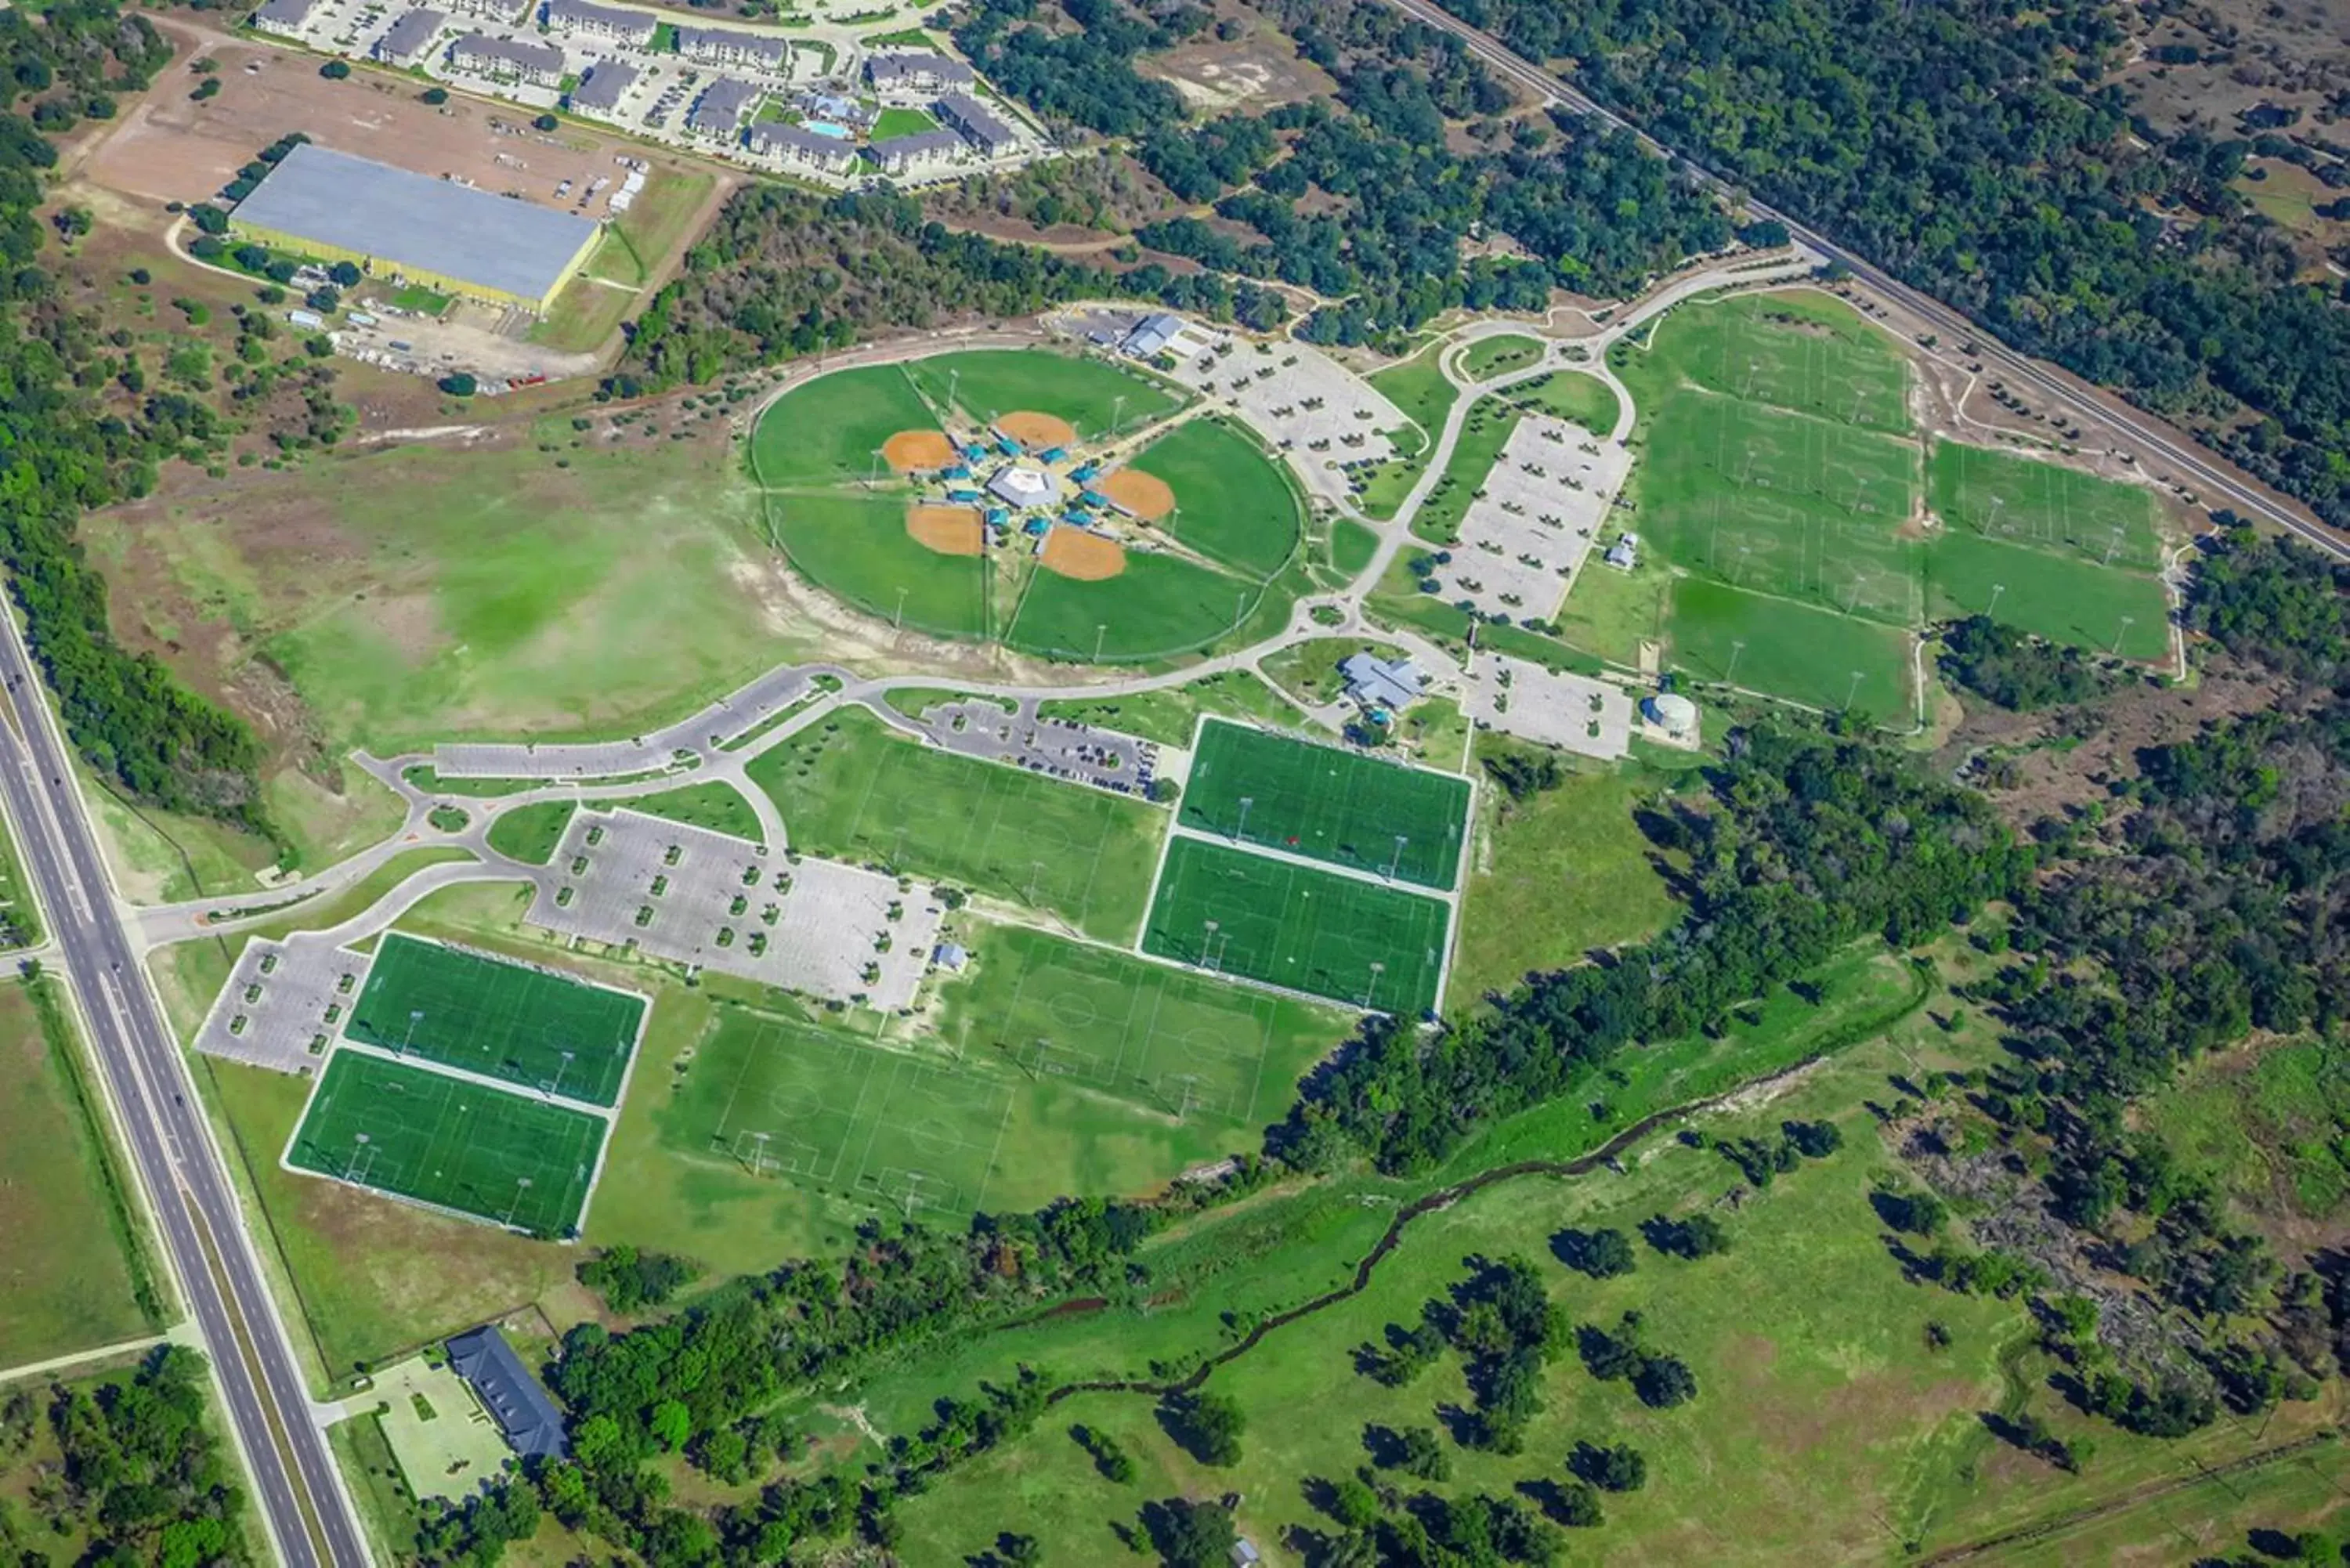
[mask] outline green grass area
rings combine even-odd
[[[1912,429],[1907,403],[1908,371],[1903,358],[1877,329],[1843,302],[1806,292],[1739,296],[1692,302],[1676,307],[1653,333],[1644,371],[1665,383],[1682,380],[1735,399],[1814,416],[1838,424],[1901,434]]]
[[[444,313],[452,302],[451,298],[421,285],[405,285],[392,292],[389,301],[395,308],[435,317]]]
[[[1545,354],[1548,345],[1542,339],[1529,336],[1512,334],[1480,337],[1470,342],[1461,352],[1456,364],[1462,375],[1473,381],[1484,381],[1534,364]]]
[[[543,1235],[566,1235],[577,1225],[592,1183],[606,1124],[582,1112],[353,1051],[338,1050],[331,1057],[285,1158],[297,1168]]]
[[[1121,574],[1098,581],[1079,581],[1040,570],[1030,580],[1000,639],[1017,651],[1076,662],[1145,662],[1211,648],[1249,619],[1277,610],[1284,620],[1293,596],[1282,581],[1271,585],[1208,568],[1171,555],[1128,551]]]
[[[992,630],[986,569],[981,557],[943,556],[917,542],[906,530],[907,504],[903,497],[843,493],[773,494],[767,499],[772,528],[795,566],[818,586],[876,616],[924,632],[951,637],[984,637]]]
[[[422,1058],[562,1097],[608,1107],[615,1104],[645,1019],[646,999],[558,973],[392,932],[385,934],[345,1029],[349,1038],[410,1057]]]
[[[2161,548],[2153,498],[2147,491],[2049,462],[1994,450],[1937,441],[1929,462],[1929,503],[1953,535],[1970,534],[1991,540],[2033,546],[2095,564],[2151,573],[2160,566]]]
[[[902,431],[938,429],[938,422],[899,366],[887,365],[833,371],[785,392],[763,413],[749,441],[752,472],[761,483],[772,487],[817,486],[868,480],[876,473],[876,455],[889,437]]]
[[[1645,641],[1664,644],[1667,639],[1667,608],[1673,581],[1672,572],[1653,555],[1647,555],[1628,572],[1608,566],[1600,561],[1587,561],[1554,621],[1563,640],[1622,667],[1638,668],[1640,644]]]
[[[0,1274],[0,1359],[14,1366],[135,1338],[161,1325],[161,1307],[147,1269],[125,1171],[111,1142],[91,1072],[51,980],[0,984],[0,1060],[8,1091],[0,1096],[0,1235],[6,1238]]]
[[[938,46],[931,35],[918,26],[861,37],[858,41],[861,47],[870,49],[899,47],[934,50]]]
[[[1446,420],[1461,391],[1443,375],[1440,365],[1447,345],[1440,339],[1407,359],[1370,375],[1367,380],[1412,421],[1412,426],[1388,432],[1399,455],[1367,473],[1358,503],[1367,514],[1382,521],[1392,518],[1423,472]]]
[[[620,804],[630,810],[738,837],[755,844],[764,840],[756,812],[737,788],[726,782],[712,782],[660,794],[631,798]]]
[[[1221,420],[1197,419],[1185,421],[1134,455],[1130,466],[1165,481],[1175,495],[1177,513],[1168,521],[1179,544],[1256,577],[1268,577],[1280,571],[1294,556],[1305,525],[1304,504],[1286,471],[1243,431]]]
[[[899,136],[917,134],[937,129],[939,124],[931,116],[919,109],[900,107],[889,107],[882,109],[870,133],[873,140],[879,141]]]
[[[981,422],[1014,411],[1040,412],[1066,420],[1086,441],[1107,432],[1115,418],[1121,430],[1133,430],[1174,411],[1182,403],[1180,394],[1138,372],[1097,358],[1070,356],[1042,349],[959,351],[927,358],[906,366],[906,374],[937,407],[957,406]]]
[[[2270,1222],[2324,1221],[2339,1213],[2350,1192],[2350,1077],[2334,1054],[2317,1042],[2298,1041],[2244,1048],[2196,1060],[2174,1081],[2142,1101],[2146,1123],[2186,1168],[2207,1177],[2229,1198]]]
[[[1054,913],[1089,933],[1116,942],[1130,941],[1139,925],[1165,815],[1143,803],[924,745],[859,711],[844,712],[791,738],[750,763],[751,779],[772,797],[791,826],[795,846],[819,854],[877,860],[905,873],[927,875]]]
[[[1630,485],[1638,501],[1635,525],[1649,547],[1661,550],[1676,564],[1752,588],[1906,626],[1919,621],[1918,545],[1901,535],[1915,508],[1918,459],[1915,446],[1868,431],[1711,392],[1677,388],[1644,401],[1646,452]]]
[[[1336,1012],[1022,928],[990,928],[975,941],[972,974],[943,992],[937,1033],[963,1057],[993,1053],[1039,1080],[1082,1085],[1160,1116],[1253,1128],[1281,1114],[1305,1068],[1346,1037],[1348,1023]]]
[[[1671,663],[1704,680],[1724,682],[1822,709],[1842,710],[1848,702],[1897,726],[1912,712],[1908,638],[1891,628],[1787,600],[1769,598],[1703,579],[1683,578],[1673,584]]]
[[[2061,554],[1959,532],[1947,532],[1926,546],[1927,608],[1935,618],[1959,618],[1993,609],[1998,620],[2055,641],[2149,662],[2164,659],[2169,652],[2168,601],[2157,577]]]
[[[1144,950],[1223,973],[1237,974],[1348,1003],[1411,1018],[1435,1007],[1448,938],[1449,911],[1438,899],[1185,836],[1170,843],[1143,939]]]
[[[530,865],[546,865],[577,808],[575,802],[560,800],[509,807],[497,813],[490,824],[486,840],[491,848]]]
[[[1290,644],[1264,657],[1260,663],[1265,677],[1303,705],[1318,706],[1334,701],[1344,693],[1345,681],[1338,667],[1343,659],[1356,652],[1367,649],[1381,659],[1401,658],[1405,651],[1398,646],[1359,637],[1313,637]]]
[[[1432,888],[1451,888],[1457,878],[1471,795],[1462,779],[1332,746],[1311,744],[1242,725],[1219,722],[1206,726],[1195,754],[1180,808],[1183,824],[1199,831]]]
[[[1459,949],[1450,991],[1456,1002],[1515,987],[1528,973],[1579,965],[1590,951],[1647,939],[1668,925],[1677,909],[1663,877],[1651,862],[1656,852],[1635,821],[1634,811],[1659,783],[1639,767],[1571,772],[1558,787],[1514,803],[1496,788],[1487,792],[1484,833],[1489,836],[1464,888]],[[1509,749],[1494,738],[1480,737],[1480,754]]]
[[[1436,545],[1456,543],[1464,516],[1523,413],[1498,396],[1485,396],[1471,406],[1442,473],[1409,522],[1413,535]]]
[[[1295,724],[1299,717],[1297,711],[1253,673],[1245,670],[1223,671],[1176,688],[1156,690],[1101,700],[1052,699],[1039,704],[1039,715],[1097,725],[1172,746],[1190,746],[1201,713],[1211,712],[1278,725]]]
[[[1578,371],[1560,371],[1507,389],[1512,398],[1577,424],[1601,438],[1611,434],[1621,415],[1621,402],[1612,387],[1596,378]]]
[[[1350,581],[1367,568],[1375,557],[1380,541],[1377,534],[1362,524],[1347,518],[1339,518],[1332,525],[1329,551],[1331,564]]]
[[[1490,623],[1478,629],[1479,647],[1534,662],[1555,671],[1596,677],[1606,673],[1606,660],[1555,638],[1519,626]]]

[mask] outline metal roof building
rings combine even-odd
[[[448,18],[444,12],[421,7],[402,13],[370,47],[370,54],[379,60],[402,67],[411,66],[423,57]]]
[[[934,106],[941,119],[962,134],[983,155],[992,157],[1015,144],[1015,133],[999,118],[971,97],[958,92],[942,96]]]
[[[569,96],[570,106],[576,110],[609,115],[617,110],[620,99],[639,78],[636,67],[619,61],[598,61],[586,71]]]
[[[977,81],[972,67],[959,59],[931,52],[878,53],[868,57],[865,68],[867,79],[877,89],[905,88],[931,90],[951,88],[971,88]]]
[[[298,33],[316,6],[317,0],[268,0],[251,17],[252,24],[262,30],[286,35]]]
[[[294,149],[231,214],[234,231],[301,257],[353,261],[372,273],[391,274],[466,296],[519,305],[542,312],[585,259],[599,234],[596,222],[306,143]]]
[[[455,65],[494,77],[509,76],[551,87],[559,81],[565,63],[562,51],[555,47],[469,33],[451,46],[451,58]]]
[[[660,17],[650,14],[593,4],[591,0],[549,0],[543,12],[548,27],[564,32],[582,32],[642,46],[650,44],[660,27]]]
[[[445,1344],[452,1369],[466,1381],[498,1424],[511,1447],[522,1458],[564,1458],[567,1454],[561,1413],[495,1324],[488,1324],[452,1338]]]
[[[1423,678],[1408,659],[1392,661],[1382,660],[1366,649],[1351,655],[1340,662],[1339,669],[1348,695],[1365,705],[1392,710],[1401,709],[1420,698]]]
[[[709,29],[680,26],[676,32],[677,49],[687,57],[711,63],[745,63],[772,69],[781,69],[788,57],[788,46],[783,38],[752,34],[732,29]]]
[[[686,127],[695,134],[732,144],[740,139],[743,118],[762,95],[762,89],[753,84],[724,77],[712,79],[687,115]]]

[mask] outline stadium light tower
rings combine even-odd
[[[1395,880],[1399,867],[1400,857],[1408,843],[1408,835],[1397,834],[1394,839],[1396,849],[1387,874],[1388,880],[1391,882]]]
[[[1992,587],[1991,597],[1985,612],[1986,618],[1990,618],[1995,612],[1997,604],[2006,587],[2005,583],[1994,583]]]
[[[346,1169],[346,1180],[356,1179],[355,1174],[360,1167],[362,1158],[370,1143],[370,1135],[362,1132],[356,1135],[353,1156]]]
[[[2126,638],[2127,630],[2134,623],[2134,618],[2125,615],[2119,618],[2119,624],[2116,635],[2111,652],[2117,657],[2121,646]]]
[[[1097,663],[1100,662],[1106,633],[1106,623],[1097,623],[1097,640],[1093,661]]]
[[[893,632],[901,628],[903,607],[908,590],[903,585],[897,589],[898,595],[896,607],[893,613]]]
[[[1850,672],[1851,678],[1844,711],[1849,712],[1856,698],[1858,685],[1862,678],[1862,671],[1856,670]]]
[[[415,1028],[423,1015],[421,1009],[410,1011],[409,1024],[398,1054],[404,1056],[410,1048]]]
[[[1746,645],[1744,639],[1732,639],[1733,653],[1725,674],[1725,684],[1733,684],[1736,665]]]
[[[1363,1004],[1366,1011],[1371,1010],[1376,986],[1386,967],[1383,961],[1374,961],[1369,964],[1369,979]]]
[[[559,1094],[562,1079],[575,1059],[575,1053],[569,1050],[560,1051],[561,1061],[549,1090],[550,1098]]]
[[[516,1189],[515,1197],[502,1222],[511,1228],[514,1217],[526,1191],[532,1186],[533,1179],[527,1176],[517,1178]]]
[[[1220,922],[1212,918],[1203,921],[1203,938],[1201,961],[1202,968],[1213,971],[1213,952],[1214,940],[1220,928]]]
[[[1110,433],[1114,438],[1122,428],[1123,419],[1123,408],[1127,399],[1125,394],[1119,394],[1113,397],[1113,418]]]
[[[1244,838],[1246,818],[1253,804],[1253,797],[1249,795],[1242,795],[1239,801],[1239,810],[1238,822],[1234,836],[1234,842],[1239,843]]]

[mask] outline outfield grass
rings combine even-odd
[[[477,953],[391,932],[384,935],[345,1029],[350,1039],[588,1104],[615,1105],[646,1016],[645,998]]]
[[[796,568],[819,587],[877,617],[928,633],[956,638],[984,637],[992,631],[986,568],[983,557],[943,556],[917,542],[906,530],[907,504],[902,496],[847,493],[771,494],[767,502],[771,528]]]
[[[573,801],[560,800],[504,808],[494,815],[486,836],[489,847],[530,865],[547,865],[577,805]]]
[[[136,1337],[155,1328],[140,1306],[140,1285],[128,1249],[139,1246],[129,1187],[109,1138],[95,1085],[88,1081],[61,1005],[52,1001],[48,1018],[26,983],[0,984],[0,1066],[7,1089],[0,1097],[0,1365],[22,1365]]]
[[[754,809],[735,786],[720,780],[651,795],[631,798],[621,804],[632,810],[756,843],[764,843],[764,834]]]
[[[1965,617],[1993,608],[1997,620],[2055,641],[2148,662],[2163,660],[2169,653],[2168,600],[2159,581],[2154,576],[2047,550],[2033,548],[1961,532],[1947,532],[1926,547],[1928,611],[1936,618]]]
[[[1305,524],[1303,504],[1286,472],[1248,435],[1221,420],[1193,419],[1177,427],[1134,455],[1130,466],[1165,481],[1174,493],[1179,513],[1167,521],[1180,544],[1255,577],[1268,577],[1280,571],[1294,556]]]
[[[1459,950],[1450,991],[1457,1002],[1515,987],[1527,974],[1581,964],[1590,951],[1651,937],[1671,919],[1677,909],[1664,878],[1650,862],[1656,852],[1635,821],[1634,809],[1659,781],[1636,766],[1570,773],[1558,787],[1514,803],[1496,789],[1485,794],[1488,842],[1463,891]],[[1481,754],[1509,749],[1493,737],[1480,737]]]
[[[1575,371],[1558,371],[1539,379],[1508,389],[1508,396],[1581,426],[1586,431],[1604,439],[1612,433],[1621,415],[1621,402],[1612,387],[1593,376]]]
[[[1170,843],[1143,939],[1144,950],[1222,973],[1237,974],[1351,1004],[1414,1018],[1436,1006],[1448,939],[1449,910],[1434,898],[1183,836]]]
[[[900,367],[890,365],[833,371],[781,395],[761,416],[749,441],[752,472],[762,484],[771,487],[820,486],[868,480],[876,473],[876,455],[889,436],[904,430],[937,430],[938,422]]]
[[[1251,617],[1275,607],[1284,618],[1291,596],[1281,583],[1270,585],[1225,574],[1170,555],[1129,551],[1119,576],[1097,581],[1079,581],[1040,569],[1030,580],[1000,639],[1009,648],[1042,657],[1081,662],[1141,662],[1201,650],[1218,642]]]
[[[993,1053],[1040,1080],[1066,1079],[1163,1116],[1254,1127],[1282,1113],[1305,1069],[1345,1038],[1348,1023],[1336,1011],[1232,984],[1024,928],[989,928],[973,942],[972,973],[944,991],[937,1033],[965,1057]]]
[[[1740,296],[1683,304],[1658,326],[1642,369],[1659,381],[1683,380],[1734,398],[1818,417],[1839,424],[1905,434],[1912,428],[1907,405],[1908,371],[1903,359],[1877,330],[1843,302],[1808,292]]]
[[[981,422],[1014,411],[1040,412],[1067,420],[1084,440],[1098,440],[1117,419],[1122,431],[1132,431],[1180,408],[1182,398],[1161,382],[1097,358],[1060,354],[1044,349],[962,351],[933,356],[908,364],[905,372],[936,407],[948,408],[951,383],[952,403]]]
[[[1243,725],[1210,723],[1201,734],[1180,804],[1180,821],[1193,829],[1435,888],[1450,889],[1457,880],[1471,790],[1461,778],[1333,747],[1311,744]]]
[[[1537,337],[1511,334],[1481,337],[1471,342],[1461,352],[1456,365],[1462,374],[1471,381],[1483,381],[1537,362],[1546,351],[1547,344]]]
[[[797,847],[839,857],[878,860],[903,870],[962,883],[983,893],[1050,911],[1092,935],[1128,942],[1139,927],[1164,815],[1141,802],[924,745],[860,711],[846,711],[790,739],[751,763],[750,776],[781,808]]]
[[[295,1168],[542,1235],[563,1235],[575,1230],[586,1205],[605,1130],[604,1122],[582,1112],[348,1049],[333,1053],[285,1158]]]
[[[1721,681],[1822,709],[1841,710],[1849,702],[1897,727],[1912,712],[1908,639],[1890,628],[1787,600],[1768,598],[1718,583],[1686,577],[1672,584],[1671,663],[1704,680]]]
[[[2032,545],[2094,563],[2149,573],[2159,569],[2161,552],[2153,498],[2148,492],[2053,463],[1990,449],[1937,441],[1929,462],[1929,502],[1952,535],[1970,534],[2005,543]]]

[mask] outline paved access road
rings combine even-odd
[[[2241,514],[2288,529],[2335,557],[2350,557],[2350,540],[2199,446],[2192,437],[2067,374],[2002,346],[1984,328],[1960,312],[1906,285],[1864,258],[1790,216],[1751,198],[1743,203],[1752,214],[1783,223],[1793,238],[1827,259],[1843,263],[1863,283],[1941,330],[1970,337],[1981,346],[1978,358],[1999,366],[2002,374],[2075,414],[2126,431],[2145,454],[2157,455]],[[1734,187],[1679,150],[1668,147],[1546,69],[1516,53],[1493,36],[1461,20],[1431,0],[1388,0],[1406,15],[1457,36],[1496,73],[1547,99],[1555,100],[1605,125],[1632,131],[1649,151],[1681,163],[1708,187],[1727,196]]]
[[[0,803],[17,829],[30,881],[45,909],[63,972],[79,1002],[109,1097],[122,1116],[132,1162],[157,1220],[161,1241],[210,1359],[278,1555],[291,1568],[359,1568],[369,1561],[366,1542],[325,1436],[313,1416],[302,1371],[244,1230],[235,1190],[203,1117],[189,1072],[124,927],[68,755],[12,614],[0,613],[0,682],[7,698],[0,732]]]

